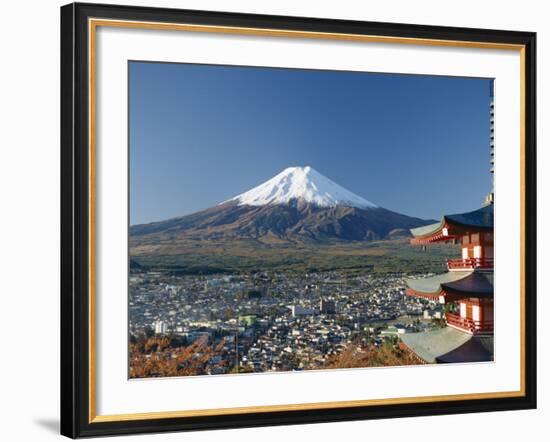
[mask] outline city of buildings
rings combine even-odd
[[[429,330],[440,327],[442,308],[437,301],[406,296],[404,275],[371,273],[360,276],[349,276],[336,272],[303,274],[283,273],[264,273],[249,275],[179,276],[163,272],[144,271],[132,273],[130,279],[129,322],[130,339],[134,341],[144,336],[168,336],[182,346],[188,346],[200,339],[211,347],[220,349],[208,364],[206,374],[300,370],[321,368],[347,346],[355,344],[378,346],[389,340],[394,342],[405,334]]]

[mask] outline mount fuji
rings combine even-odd
[[[243,240],[312,243],[326,243],[391,239],[409,235],[407,230],[434,222],[400,214],[381,207],[342,187],[309,166],[301,167],[289,167],[262,184],[206,210],[160,222],[130,226],[130,247],[151,246],[158,250],[159,244],[176,245],[180,241],[214,240],[219,241]]]
[[[289,167],[271,179],[256,187],[227,201],[227,202],[236,201],[239,205],[262,206],[272,204],[290,204],[294,201],[299,201],[319,207],[331,207],[342,206],[362,208],[376,208],[376,205],[349,191],[324,176],[309,166],[303,167]]]

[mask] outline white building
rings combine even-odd
[[[155,320],[154,326],[155,334],[165,334],[167,330],[167,326],[165,322],[160,320],[156,321]]]

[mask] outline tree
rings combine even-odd
[[[211,361],[214,356],[222,355],[225,340],[220,341],[218,345],[214,346],[208,345],[208,340],[206,336],[198,339],[190,345],[174,348],[170,346],[170,339],[166,337],[160,337],[144,338],[136,343],[130,343],[130,378],[137,378],[185,376],[207,374],[207,370],[211,365]],[[227,365],[227,361],[222,360],[218,365],[223,366]]]
[[[417,365],[420,363],[408,353],[392,343],[388,341],[379,347],[372,345],[361,347],[354,343],[346,346],[342,352],[329,358],[324,368],[354,368],[371,367],[392,366]]]

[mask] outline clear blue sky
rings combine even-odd
[[[412,216],[439,219],[442,214],[476,209],[491,188],[489,168],[489,108],[491,79],[481,79],[284,69],[139,62],[129,62],[130,124],[130,224],[136,224],[171,218],[207,208],[260,184],[287,167],[309,165],[337,183],[380,206]]]

